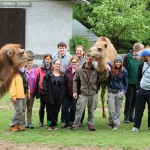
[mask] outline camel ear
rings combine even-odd
[[[13,50],[9,50],[7,53],[8,56],[11,57],[12,57],[14,53]]]
[[[106,44],[104,46],[106,49],[108,45]]]

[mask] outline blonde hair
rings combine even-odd
[[[78,63],[79,59],[75,54],[74,57],[73,55],[70,61],[70,62],[75,59],[75,61],[76,59]]]

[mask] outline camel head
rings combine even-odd
[[[94,46],[90,48],[87,52],[87,54],[91,56],[97,61],[99,61],[107,57],[106,49],[107,45],[102,46],[104,47],[100,46]]]
[[[106,61],[110,61],[112,62],[117,55],[117,52],[114,47],[110,40],[106,37],[102,36],[100,37],[99,37],[95,44],[94,45],[94,46],[89,49],[87,53],[95,58],[96,61],[100,61],[104,59],[106,59]]]
[[[33,59],[34,57],[34,56],[33,52],[22,49],[21,50],[21,45],[17,44],[5,44],[0,50],[0,98],[6,93],[8,89],[12,79],[14,76],[19,66],[20,66],[28,61]]]
[[[21,65],[22,64],[26,63],[28,61],[33,59],[34,57],[34,56],[33,52],[22,49],[21,50],[21,45],[17,44],[7,44],[1,48],[0,52],[0,56],[4,58],[5,56],[5,59],[9,60],[10,64],[14,66],[12,67],[17,67]]]

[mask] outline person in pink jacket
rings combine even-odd
[[[26,104],[27,110],[27,123],[25,127],[28,128],[32,129],[34,128],[32,124],[32,110],[34,102],[34,100],[36,93],[34,92],[36,92],[35,88],[36,90],[36,85],[37,73],[37,69],[35,68],[33,68],[33,60],[29,61],[28,61],[26,66],[25,71],[27,78],[30,89],[30,99],[27,98]]]

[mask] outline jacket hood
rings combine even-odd
[[[82,67],[82,69],[87,69],[85,67],[86,63],[84,63]],[[95,70],[93,63],[92,66],[91,70]]]

